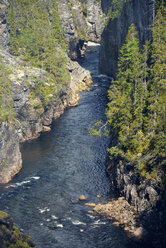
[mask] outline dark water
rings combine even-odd
[[[125,235],[123,231],[113,226],[111,222],[100,216],[89,214],[90,208],[86,207],[83,202],[72,203],[71,199],[77,199],[83,193],[86,197],[88,202],[98,202],[97,194],[103,195],[100,201],[106,201],[114,195],[110,192],[109,180],[106,175],[105,170],[106,149],[109,142],[109,137],[101,138],[88,135],[88,127],[93,125],[95,121],[101,120],[105,121],[104,108],[105,110],[107,99],[106,97],[109,84],[109,79],[103,76],[97,76],[98,55],[98,51],[89,51],[85,60],[82,65],[91,71],[94,82],[90,92],[86,92],[81,95],[81,99],[78,106],[67,110],[54,124],[50,133],[43,134],[39,139],[27,143],[22,146],[23,161],[23,168],[19,175],[15,177],[13,181],[1,189],[0,202],[0,209],[6,211],[12,215],[15,222],[25,233],[30,235],[38,247],[43,248],[52,248],[56,247],[61,248],[133,248],[137,246],[130,242]]]

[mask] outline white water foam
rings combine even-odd
[[[29,179],[24,181],[13,184],[6,185],[6,188],[15,188],[26,184],[31,183],[32,180],[31,179],[35,180],[39,180],[41,178],[38,176],[33,176],[35,177],[31,177],[29,181]]]
[[[95,221],[92,225],[105,225],[106,223],[107,222],[102,222],[99,220]]]
[[[52,219],[57,220],[59,218],[55,216],[56,215],[51,215]]]
[[[74,220],[76,221],[72,221],[72,224],[75,225],[85,225],[87,224],[78,220]]]
[[[95,219],[97,217],[87,214],[87,216],[91,218],[91,219]]]
[[[41,213],[48,212],[50,211],[50,209],[46,207],[42,209],[39,208],[39,212]]]
[[[26,180],[24,181],[23,181],[19,183],[12,184],[6,185],[6,188],[15,188],[21,186],[25,184],[30,183],[30,180]]]
[[[59,228],[63,228],[63,226],[64,225],[60,224],[55,225]]]
[[[87,46],[90,47],[99,47],[100,45],[100,43],[96,43],[94,42],[88,41]]]
[[[35,177],[31,177],[31,179],[38,180],[41,178],[38,176],[33,176]]]
[[[17,186],[22,186],[22,185],[32,182],[29,180],[25,180],[27,181],[23,181],[19,183],[14,184]]]

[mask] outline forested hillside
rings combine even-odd
[[[47,73],[41,72],[40,78],[36,78],[33,89],[27,82],[27,86],[31,89],[31,98],[40,97],[43,107],[46,107],[59,96],[60,91],[64,85],[68,84],[70,79],[67,64],[68,61],[66,51],[66,45],[64,40],[63,31],[59,20],[59,16],[57,10],[57,1],[43,1],[39,2],[35,0],[23,1],[13,1],[9,1],[7,13],[7,22],[10,35],[9,50],[12,55],[19,56],[27,65],[42,69]],[[8,117],[9,120],[14,115],[12,102],[10,81],[8,77],[12,72],[11,68],[7,67],[2,60],[1,65],[1,71],[0,102],[2,103],[0,109],[0,117],[1,121],[5,121]],[[37,106],[41,108],[42,106]]]
[[[11,54],[19,56],[25,61],[31,63],[31,65],[42,69],[47,71],[49,80],[48,81],[51,87],[45,87],[45,82],[41,80],[40,82],[36,82],[36,92],[42,96],[45,105],[47,105],[60,89],[63,85],[69,83],[69,78],[68,71],[66,67],[67,60],[66,49],[66,45],[64,40],[63,31],[61,26],[57,9],[57,0],[49,1],[40,1],[32,0],[24,1],[26,0],[18,1],[9,1],[9,8],[7,18],[7,22],[9,26],[10,37],[9,50]]]
[[[14,114],[13,101],[11,94],[11,86],[10,81],[8,77],[9,71],[9,69],[3,62],[1,58],[0,63],[0,122],[5,121],[13,122],[14,120],[15,112]]]
[[[3,1],[0,5],[0,84],[0,135],[2,138],[0,142],[1,149],[0,154],[0,183],[8,182],[21,168],[22,161],[19,146],[19,141],[21,142],[39,137],[41,132],[50,131],[50,126],[53,120],[59,117],[67,106],[74,106],[78,104],[79,98],[79,92],[86,89],[91,82],[91,78],[90,73],[79,65],[77,61],[72,61],[71,58],[76,59],[81,54],[80,39],[78,31],[78,23],[74,23],[80,18],[81,23],[83,14],[83,4],[78,1],[72,0],[69,2],[65,0],[63,2],[56,0],[43,1],[31,0],[11,0]],[[93,1],[88,4],[93,8]],[[86,25],[85,19],[82,26]],[[84,39],[81,43],[83,47]],[[95,25],[89,27],[95,28]],[[94,31],[91,28],[89,32]],[[95,15],[95,11],[91,14]]]
[[[166,33],[165,29],[166,23],[166,11],[165,7],[161,6],[158,11],[152,31],[153,40],[152,44],[146,43],[142,49],[139,48],[138,34],[134,25],[130,26],[125,42],[120,51],[120,55],[118,65],[117,79],[112,82],[109,91],[109,101],[107,112],[107,118],[115,136],[117,136],[117,143],[112,146],[109,150],[111,158],[114,159],[118,158],[126,161],[132,165],[144,176],[148,179],[155,179],[160,180],[165,178],[166,150],[166,63]]]

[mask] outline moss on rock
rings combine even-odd
[[[13,223],[13,221],[10,215],[4,212],[0,211],[0,247],[3,248],[28,248],[35,247],[30,237],[29,236],[25,236]]]

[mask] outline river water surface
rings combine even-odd
[[[93,78],[93,85],[90,92],[85,92],[81,94],[81,99],[78,106],[67,110],[53,125],[51,132],[42,134],[40,138],[34,141],[25,143],[22,147],[23,163],[23,168],[19,174],[14,178],[12,182],[1,188],[0,193],[0,209],[5,211],[12,215],[15,222],[25,233],[30,235],[38,248],[132,248],[137,247],[136,244],[131,243],[122,230],[112,225],[111,221],[107,220],[100,216],[88,213],[91,208],[84,206],[85,202],[76,201],[80,195],[84,194],[88,202],[105,202],[114,196],[110,189],[109,180],[105,172],[106,149],[109,144],[109,137],[103,137],[101,138],[88,135],[88,128],[94,125],[92,124],[99,120],[105,121],[105,109],[107,101],[107,92],[110,81],[107,77],[98,74],[98,59],[99,47],[95,49],[90,48],[85,59],[82,63],[82,66],[90,70]],[[103,196],[99,199],[95,195]]]

